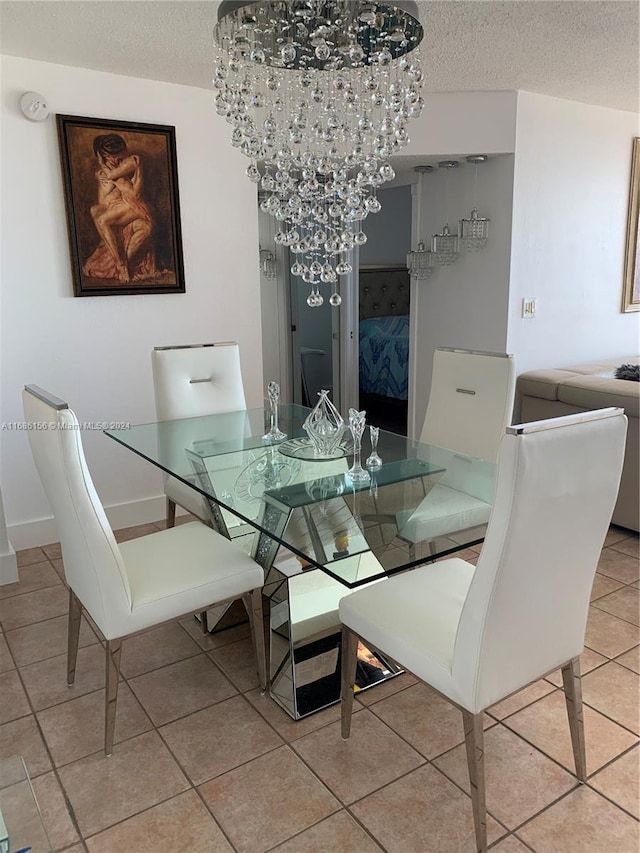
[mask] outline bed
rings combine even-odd
[[[409,309],[409,276],[406,268],[388,267],[360,268],[359,377],[360,392],[398,400],[408,400]]]

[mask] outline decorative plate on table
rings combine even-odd
[[[295,439],[290,439],[278,445],[278,450],[282,455],[296,459],[321,462],[339,459],[353,453],[352,442],[346,437],[331,454],[326,456],[318,456],[311,440],[303,438],[297,438]]]

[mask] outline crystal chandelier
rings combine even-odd
[[[424,32],[417,18],[417,5],[412,2],[371,3],[358,0],[291,0],[287,2],[237,2],[226,0],[220,4],[215,35],[218,50],[214,79],[216,111],[233,126],[231,141],[251,161],[246,176],[260,187],[260,207],[281,223],[274,240],[295,255],[290,271],[312,287],[307,301],[312,307],[324,304],[320,283],[332,285],[331,306],[341,305],[338,280],[352,271],[349,251],[367,241],[361,225],[368,215],[381,209],[376,190],[396,175],[388,159],[408,143],[407,123],[422,111],[420,59],[410,54],[421,42]]]
[[[424,175],[433,171],[433,167],[429,165],[415,167],[414,171],[418,174],[418,179],[416,195],[416,230],[419,240],[416,250],[410,251],[407,255],[407,267],[410,275],[419,280],[428,278],[434,271],[433,253],[425,249],[424,243],[420,238],[422,226],[423,191],[423,183]]]
[[[455,262],[459,255],[459,239],[457,234],[452,234],[448,223],[444,225],[441,233],[433,235],[432,240],[432,250],[434,263],[438,266],[444,266],[449,265]],[[449,171],[458,167],[459,164],[457,160],[446,160],[438,163],[439,168],[447,169],[446,178],[445,207],[445,211],[448,216],[449,194]]]
[[[466,251],[475,251],[484,248],[488,240],[489,226],[489,219],[479,216],[478,212],[476,198],[477,192],[477,170],[478,164],[487,162],[488,158],[487,155],[471,155],[466,158],[469,163],[475,165],[473,203],[473,207],[469,219],[461,219],[459,225],[460,247]]]

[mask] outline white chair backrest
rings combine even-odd
[[[495,462],[505,427],[511,422],[515,387],[515,374],[514,359],[511,355],[456,349],[438,348],[434,354],[431,389],[420,441],[448,449],[491,462]]]
[[[624,453],[627,421],[622,409],[610,408],[508,428],[501,445],[496,496],[480,558],[462,612],[454,649],[452,673],[455,683],[472,685],[478,711],[582,653],[592,582],[617,496]]]
[[[245,410],[246,404],[241,369],[239,346],[234,342],[155,348],[152,353],[152,365],[157,417],[160,421]]]
[[[107,639],[113,638],[112,627],[118,622],[117,615],[131,610],[131,596],[121,555],[86,464],[77,417],[64,402],[35,386],[26,386],[23,395],[25,420],[34,426],[28,432],[34,462],[55,518],[62,547],[65,575],[69,585],[96,622]]]

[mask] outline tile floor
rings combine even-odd
[[[100,640],[87,619],[83,622],[76,685],[68,689],[65,676],[66,593],[58,544],[20,552],[20,583],[0,588],[0,758],[21,752],[29,768],[55,850],[72,853],[169,850],[203,853],[278,851],[284,853],[462,853],[475,850],[462,731],[458,712],[408,674],[360,695],[349,742],[340,740],[337,706],[295,723],[257,689],[247,628],[243,625],[205,639],[192,619],[165,625],[124,641],[115,749],[111,759],[103,756],[103,656]],[[486,717],[487,789],[490,840],[495,853],[637,853],[639,846],[639,584],[638,537],[618,528],[610,529],[596,577],[582,666],[589,781],[581,787],[572,774],[572,752],[558,673],[491,708]],[[158,529],[153,524],[118,532],[120,541]]]

